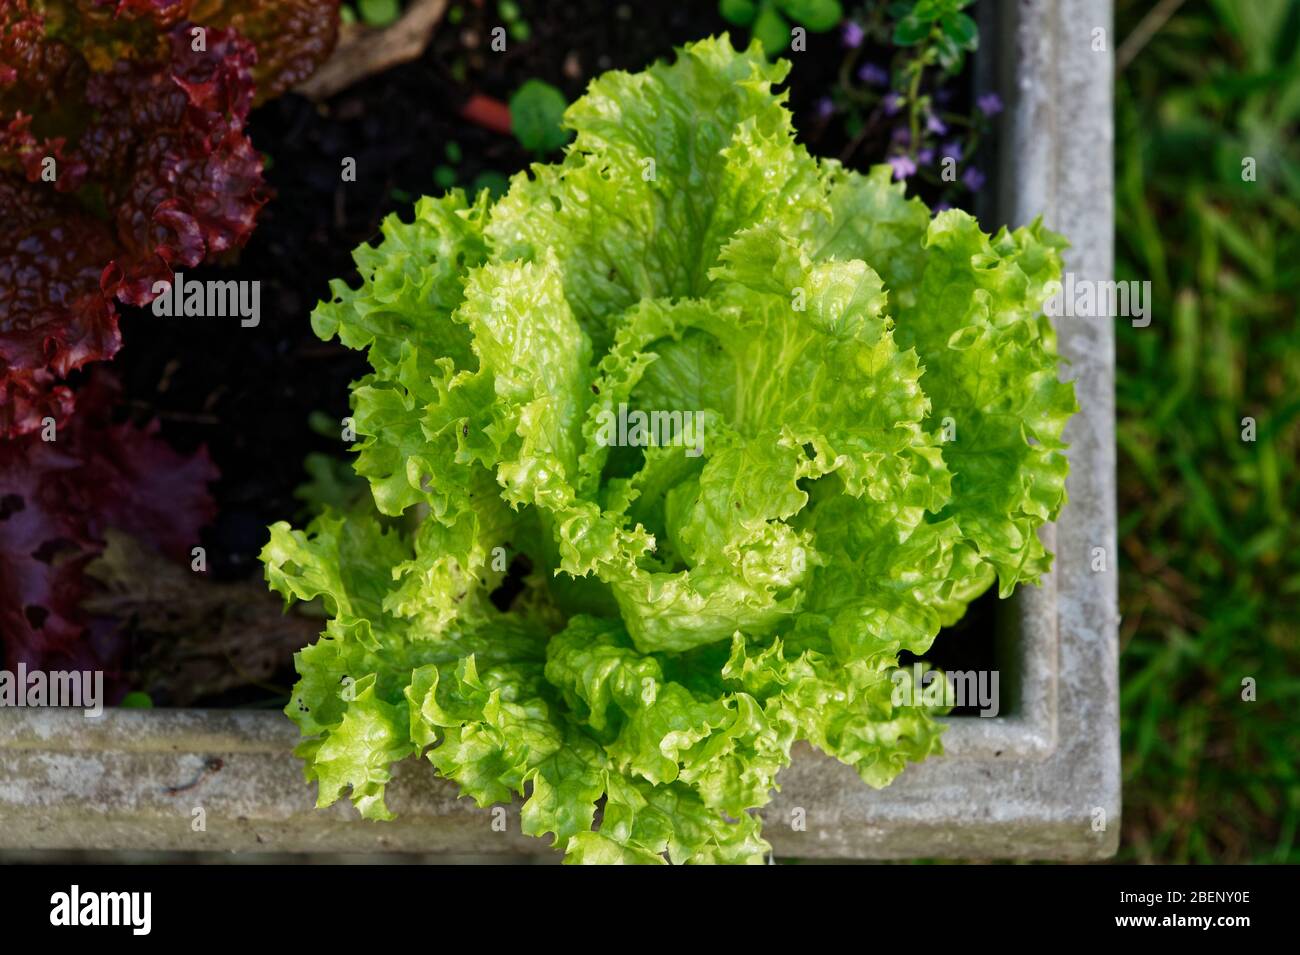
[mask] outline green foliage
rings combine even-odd
[[[1295,322],[1300,287],[1300,155],[1293,133],[1300,116],[1300,5],[1291,0],[1244,4],[1223,1],[1179,11],[1124,69],[1117,83],[1117,270],[1119,278],[1151,280],[1155,307],[1149,328],[1118,327],[1119,484],[1123,554],[1121,638],[1125,857],[1144,862],[1299,862],[1300,777],[1295,756],[1295,715],[1300,705],[1300,651],[1295,622],[1300,599],[1300,492],[1295,477],[1300,439],[1300,330]],[[1150,11],[1145,3],[1125,2],[1117,10],[1122,36]],[[1256,680],[1257,701],[1244,702],[1242,680]],[[1246,416],[1257,421],[1255,441],[1242,440]],[[1255,181],[1243,179],[1246,158],[1255,159]]]
[[[789,68],[721,38],[685,46],[675,64],[599,77],[565,115],[577,137],[562,161],[515,175],[505,196],[422,198],[410,223],[389,217],[380,244],[355,250],[361,287],[338,281],[312,316],[317,334],[366,351],[374,372],[353,385],[358,471],[374,499],[326,511],[302,531],[277,523],[263,554],[269,584],[288,599],[321,600],[330,619],[322,639],[296,656],[300,679],[287,711],[305,735],[298,750],[325,806],[347,793],[365,818],[390,818],[383,794],[394,762],[421,755],[482,807],[523,796],[523,831],[551,837],[570,861],[762,862],[758,816],[800,738],[849,765],[871,786],[885,786],[908,764],[940,749],[939,707],[895,698],[899,652],[920,653],[996,579],[1003,595],[1051,566],[1037,532],[1065,502],[1063,426],[1075,408],[1072,387],[1057,380],[1054,332],[1039,308],[1046,284],[1059,276],[1062,239],[1037,224],[988,237],[963,211],[933,217],[879,166],[866,177],[806,153],[773,86]],[[627,410],[694,416],[693,439],[677,431],[612,440],[609,423]],[[955,442],[941,438],[947,418],[958,423]]]
[[[562,124],[567,104],[563,95],[557,88],[541,80],[529,79],[512,96],[509,104],[513,133],[526,150],[540,154],[549,153],[563,146],[569,137]]]
[[[509,184],[507,177],[497,171],[487,170],[476,175],[471,187],[471,193],[477,195],[480,191],[487,189],[493,201],[508,192]]]
[[[400,18],[402,11],[399,0],[357,0],[357,11],[362,22],[371,27],[382,27],[387,26]]]
[[[785,49],[790,44],[792,23],[815,33],[826,32],[839,23],[844,14],[839,0],[719,0],[719,11],[724,19],[736,26],[751,28],[753,36],[771,56]]]
[[[455,169],[446,165],[441,164],[435,167],[433,174],[433,180],[440,190],[445,191],[454,187],[458,179],[458,175]]]
[[[916,0],[915,5],[906,11],[896,23],[892,40],[898,46],[913,46],[925,43],[932,45],[937,62],[949,73],[959,72],[963,66],[965,54],[978,48],[978,31],[975,21],[962,10],[974,0]]]
[[[504,23],[511,38],[521,42],[525,42],[533,35],[529,24],[524,18],[521,10],[515,0],[500,0],[497,6],[498,13]]]
[[[955,86],[961,85],[966,53],[979,45],[975,22],[961,12],[972,0],[919,4],[912,0],[897,0],[891,4],[869,3],[851,7],[842,29],[843,49],[835,83],[816,106],[821,121],[840,123],[849,142],[838,157],[847,165],[855,165],[864,156],[875,162],[883,155],[893,168],[896,178],[917,191],[919,178],[925,185],[923,195],[937,205],[966,205],[987,180],[984,171],[974,164],[982,139],[991,132],[994,117],[1004,109],[1001,98],[991,91],[977,97],[972,108],[953,108]]]

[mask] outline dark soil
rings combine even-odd
[[[269,157],[268,180],[275,193],[247,247],[234,265],[196,269],[186,277],[261,280],[261,322],[257,328],[241,328],[238,319],[164,319],[140,309],[123,316],[124,347],[113,365],[122,379],[130,414],[141,421],[158,417],[168,440],[182,450],[206,444],[223,477],[213,489],[220,515],[205,536],[211,574],[220,580],[240,580],[261,574],[257,557],[272,522],[301,516],[294,489],[304,482],[303,459],[312,451],[342,456],[341,444],[307,426],[313,412],[336,422],[348,413],[348,384],[367,370],[364,355],[314,337],[308,316],[334,277],[357,281],[349,253],[375,236],[386,214],[407,212],[415,196],[440,192],[433,171],[441,165],[455,170],[456,184],[467,187],[483,172],[514,173],[531,159],[512,139],[463,121],[458,110],[473,91],[505,99],[528,78],[538,77],[559,86],[570,100],[580,96],[592,76],[611,68],[635,70],[670,54],[673,46],[728,28],[710,0],[661,11],[597,0],[573,0],[564,4],[520,2],[533,34],[526,43],[511,40],[504,55],[486,49],[496,4],[463,3],[460,23],[443,23],[424,58],[358,84],[320,106],[290,94],[255,111],[251,129],[254,144]],[[789,100],[812,151],[836,156],[847,141],[838,124],[816,121],[813,104],[834,84],[841,54],[837,34],[810,36],[808,52],[794,55]],[[992,657],[991,613],[981,600],[962,624],[964,648],[987,666]],[[356,182],[340,181],[344,157],[356,159]],[[293,683],[288,658],[275,684]]]
[[[899,654],[899,667],[910,668],[914,662],[921,661],[944,672],[994,670],[1000,671],[999,693],[1001,700],[1000,713],[1005,716],[1014,704],[1011,680],[1015,676],[1009,671],[1010,661],[1003,659],[1003,648],[998,643],[997,636],[999,616],[1015,611],[1009,602],[999,600],[995,586],[969,605],[964,616],[953,626],[942,630],[927,653],[919,655],[904,651]],[[978,716],[980,706],[969,704],[952,708],[951,714],[957,716]]]

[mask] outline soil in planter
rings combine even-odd
[[[956,624],[942,630],[929,651],[919,655],[904,650],[899,656],[899,667],[910,668],[919,661],[947,673],[959,671],[997,671],[999,675],[999,714],[1005,716],[1010,707],[1007,661],[1003,660],[997,637],[999,613],[1008,610],[1008,603],[999,600],[996,585],[969,605],[964,615]],[[982,708],[976,701],[967,701],[965,705],[952,707],[951,716],[978,716]]]
[[[512,138],[488,131],[461,118],[460,109],[473,92],[505,99],[528,78],[547,79],[574,100],[593,76],[612,68],[637,70],[690,40],[728,29],[711,1],[651,14],[631,4],[578,0],[565,4],[519,3],[533,34],[498,55],[487,48],[496,5],[461,2],[459,23],[442,22],[425,57],[362,82],[320,105],[291,94],[253,113],[252,141],[268,158],[268,180],[275,193],[243,255],[232,265],[194,269],[186,278],[260,281],[261,315],[257,328],[241,328],[237,318],[157,318],[146,310],[128,310],[123,319],[124,346],[113,366],[123,381],[128,413],[141,422],[157,417],[168,440],[181,450],[206,445],[222,475],[213,489],[219,515],[204,537],[210,578],[219,585],[249,585],[227,593],[253,619],[278,620],[281,601],[264,590],[258,558],[270,522],[303,517],[294,492],[306,479],[302,461],[312,452],[343,458],[342,440],[313,431],[308,419],[338,424],[348,413],[348,385],[368,369],[363,355],[313,335],[308,315],[335,277],[357,282],[351,249],[376,237],[384,215],[407,214],[415,197],[519,171],[531,159]],[[189,620],[175,633],[135,612],[130,670],[159,705],[282,705],[294,680],[291,655],[300,628],[275,628],[283,642],[268,653],[268,627],[242,621],[246,647],[226,636],[205,650],[201,625]],[[814,106],[835,81],[841,52],[837,33],[810,36],[808,52],[797,54],[788,84],[797,127],[814,153],[836,156],[848,141],[839,124],[817,121]],[[941,635],[927,660],[955,668],[992,667],[992,614],[985,597],[950,634]],[[356,182],[342,182],[343,161],[355,159]]]

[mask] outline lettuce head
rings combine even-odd
[[[320,600],[330,619],[319,641],[296,655],[300,679],[287,710],[305,735],[297,750],[324,806],[347,794],[366,819],[390,818],[383,794],[395,762],[421,757],[483,807],[522,797],[521,826],[579,862],[763,862],[767,851],[758,817],[798,739],[848,764],[876,788],[941,746],[936,710],[893,702],[899,651],[919,653],[983,591],[1036,581],[1051,565],[1037,532],[1065,503],[1064,425],[1076,406],[1071,386],[1059,380],[1053,330],[1041,311],[1045,285],[1060,277],[1062,239],[1036,224],[990,237],[963,211],[932,214],[879,167],[862,176],[799,146],[778,84],[789,68],[722,38],[685,46],[674,63],[600,76],[564,116],[575,136],[562,161],[515,175],[506,196],[421,198],[410,221],[387,219],[380,242],[355,251],[361,287],[338,281],[312,317],[317,334],[366,351],[374,371],[353,385],[356,467],[371,491],[353,508],[325,511],[303,530],[276,523],[263,555],[268,583],[288,599]]]

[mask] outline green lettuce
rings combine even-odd
[[[287,711],[305,735],[298,750],[325,806],[348,794],[366,819],[390,818],[383,796],[394,762],[422,756],[482,807],[523,796],[522,826],[580,862],[763,862],[767,852],[758,817],[799,739],[852,766],[869,786],[886,786],[907,764],[940,751],[941,708],[895,704],[899,652],[922,653],[995,580],[1004,596],[1051,566],[1037,532],[1065,503],[1064,425],[1076,407],[1071,386],[1059,381],[1053,331],[1040,309],[1045,286],[1060,275],[1062,239],[1038,224],[990,237],[963,211],[932,214],[877,167],[864,177],[799,146],[778,84],[789,67],[719,38],[685,46],[674,63],[599,77],[565,115],[575,136],[562,161],[518,174],[498,202],[457,192],[417,202],[412,220],[388,219],[381,243],[356,250],[360,288],[338,281],[312,317],[317,334],[366,351],[374,371],[353,386],[357,471],[372,493],[342,513],[328,509],[302,531],[276,523],[263,554],[269,584],[288,599],[320,600],[330,619],[320,640],[296,656],[300,679]]]

